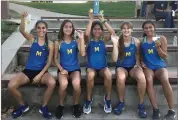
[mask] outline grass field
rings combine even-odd
[[[1,20],[1,44],[3,44],[8,37],[16,30],[19,25],[19,24],[13,22]],[[9,10],[9,15],[10,13],[11,18],[19,19],[21,17],[20,14],[19,14],[16,12],[12,10]]]
[[[87,16],[88,14],[88,10],[91,8],[93,8],[93,2],[81,3],[49,3],[45,3],[27,2],[16,2],[16,3],[32,7],[46,10],[55,12],[68,14],[75,15]],[[104,10],[104,15],[108,17],[126,18],[129,18],[134,16],[134,12],[135,4],[134,2],[126,2],[122,1],[120,2],[100,2],[100,10]]]
[[[1,21],[1,44],[3,44],[8,37],[16,30],[19,25],[16,23],[8,21]]]

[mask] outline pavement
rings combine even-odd
[[[13,3],[9,3],[9,9],[13,10],[20,14],[25,11],[26,11],[33,16],[31,17],[34,18],[32,17],[37,18],[42,16],[55,17],[84,17],[86,16],[81,16],[66,14],[52,12],[45,10],[34,8],[26,6]],[[87,12],[86,15],[87,17]]]
[[[92,112],[91,113],[87,115],[88,114],[82,114],[81,118],[79,118],[79,120],[83,119],[88,120],[151,120],[152,114],[152,107],[149,107],[145,106],[147,112],[147,116],[149,116],[145,119],[142,119],[138,117],[138,115],[137,108],[129,106],[126,106],[126,107],[122,114],[120,115],[119,116],[114,114],[112,110],[112,113],[110,114],[106,114],[103,109],[103,107],[97,108],[92,108]],[[15,120],[44,120],[44,119],[40,113],[38,112],[38,108],[33,107],[29,112],[24,114],[24,115],[17,119]],[[64,114],[62,120],[78,120],[78,119],[73,117],[72,112],[72,108],[70,107],[66,107],[68,108],[64,108]],[[165,114],[167,114],[168,108],[167,110],[167,106],[159,106],[159,107],[161,114],[161,120],[163,120]],[[57,119],[54,114],[56,112],[52,112],[53,116],[51,120],[57,120]],[[7,118],[1,120],[12,120],[13,118],[9,115]],[[176,113],[177,115],[177,108],[175,108]]]

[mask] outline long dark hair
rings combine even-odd
[[[64,20],[61,25],[59,31],[58,36],[58,40],[61,41],[63,40],[64,36],[64,32],[63,31],[64,25],[68,22],[70,22],[72,25],[72,31],[71,35],[72,39],[74,39],[74,35],[75,29],[73,24],[72,21],[71,21],[67,19],[68,20]]]
[[[94,37],[93,32],[92,32],[95,26],[98,25],[99,25],[99,26],[103,32],[103,29],[104,31],[102,23],[99,21],[95,21],[92,23],[91,30],[91,34],[90,32],[91,37]]]
[[[124,42],[123,35],[122,32],[119,38],[119,58],[122,59],[125,57],[124,46]],[[121,31],[123,29],[124,25],[129,26],[127,27],[133,29],[133,26],[131,22],[123,22],[120,27]]]
[[[45,25],[46,29],[48,28],[48,24],[46,22],[42,20],[38,20],[35,25],[35,29],[37,29],[38,24],[43,23]],[[45,38],[45,43],[48,49],[48,36],[46,31]]]
[[[142,29],[144,30],[144,26],[147,24],[150,24],[154,26],[154,30],[156,28],[154,22],[149,20],[145,21],[142,25]],[[147,36],[144,32],[143,34],[143,37]]]

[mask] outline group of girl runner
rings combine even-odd
[[[77,31],[78,39],[74,38],[75,29],[73,23],[69,20],[65,20],[63,21],[59,30],[58,38],[54,43],[48,40],[47,32],[48,26],[46,22],[42,20],[37,21],[35,27],[37,35],[35,36],[25,31],[25,19],[28,15],[28,12],[23,12],[21,17],[20,30],[21,34],[32,44],[31,46],[28,60],[24,70],[11,79],[8,85],[9,92],[15,97],[19,104],[19,107],[12,112],[13,118],[17,118],[29,110],[29,106],[24,102],[21,92],[17,89],[21,86],[30,82],[34,84],[45,84],[47,88],[44,95],[44,99],[39,111],[43,116],[45,118],[51,118],[52,116],[47,107],[49,101],[56,85],[56,81],[48,71],[49,68],[53,59],[58,69],[58,80],[59,86],[58,90],[59,98],[59,104],[56,109],[55,116],[59,119],[63,117],[64,104],[64,100],[66,93],[66,89],[70,80],[73,87],[73,117],[79,118],[82,113],[81,107],[79,103],[81,92],[81,71],[78,56],[78,52],[82,56],[87,56],[88,62],[86,68],[86,100],[83,106],[83,113],[89,114],[91,111],[92,102],[94,99],[92,96],[94,84],[94,78],[98,75],[103,77],[105,90],[104,101],[104,110],[107,114],[112,112],[111,96],[112,86],[112,75],[107,63],[107,54],[106,45],[109,40],[111,40],[113,44],[112,60],[117,64],[115,69],[116,77],[116,83],[119,99],[118,104],[113,110],[115,114],[120,115],[125,108],[124,98],[125,94],[125,83],[128,77],[129,76],[137,81],[138,101],[138,116],[145,119],[147,115],[144,105],[144,97],[146,90],[153,108],[153,119],[159,119],[161,115],[156,101],[156,97],[153,85],[155,76],[161,82],[163,89],[169,108],[168,112],[165,116],[166,120],[170,118],[175,119],[176,115],[174,110],[173,91],[169,82],[168,73],[166,66],[165,59],[167,56],[167,39],[163,36],[156,35],[155,30],[155,24],[151,21],[145,21],[142,26],[143,30],[143,38],[139,40],[131,35],[133,28],[132,22],[124,22],[120,25],[121,33],[118,37],[115,32],[102,15],[98,15],[99,21],[94,21],[94,17],[92,12],[89,12],[89,22],[86,28],[85,32],[81,31]],[[104,35],[104,31],[103,24],[109,32],[109,35]],[[155,42],[154,37],[158,38]]]

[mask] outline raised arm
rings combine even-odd
[[[83,31],[77,31],[78,37],[79,35],[78,44],[78,48],[81,55],[81,56],[85,56],[86,55],[85,46],[84,39],[84,35]]]
[[[90,20],[89,18],[89,22],[86,28],[85,33],[85,39],[86,37],[85,41],[88,42],[89,42],[89,39],[91,31],[91,27],[94,20],[93,12],[89,11],[88,13]]]
[[[101,22],[101,24],[102,22],[105,27],[106,27],[110,34],[115,34],[115,32],[113,28],[108,24],[107,20],[105,20],[103,15],[99,14],[98,17]]]
[[[20,25],[19,30],[21,33],[28,41],[33,42],[34,38],[33,35],[27,32],[26,33],[25,26],[25,18],[26,16],[27,18],[28,14],[27,12],[23,12],[21,16],[21,21]]]
[[[119,37],[115,35],[117,34],[112,34],[111,37],[111,39],[113,43],[113,47],[112,58],[114,62],[117,62],[119,53],[119,47],[118,49],[119,45],[119,41],[118,43]]]
[[[105,20],[103,15],[99,14],[98,17],[102,24],[106,27],[110,34],[109,35],[104,37],[105,44],[106,43],[110,40],[110,36],[111,34],[115,34],[115,32],[113,28],[108,24],[107,20]]]

